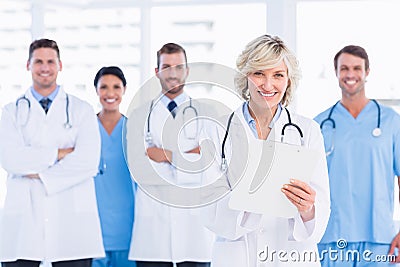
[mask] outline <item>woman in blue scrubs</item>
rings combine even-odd
[[[94,80],[94,85],[103,109],[97,114],[101,139],[101,157],[99,167],[99,172],[95,179],[95,184],[98,208],[101,224],[104,247],[106,254],[106,258],[94,259],[92,267],[136,267],[135,261],[129,261],[128,258],[134,215],[134,201],[135,185],[131,177],[125,160],[123,146],[123,129],[125,124],[126,118],[119,110],[119,106],[126,89],[126,80],[121,69],[114,66],[101,68],[97,73]]]

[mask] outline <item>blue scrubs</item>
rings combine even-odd
[[[130,245],[134,215],[134,202],[135,184],[132,180],[125,160],[123,146],[123,130],[126,119],[123,115],[119,121],[111,134],[107,133],[100,121],[98,121],[102,144],[101,149],[101,158],[99,166],[99,173],[95,178],[95,184],[98,207],[102,230],[104,247],[106,252],[106,258],[94,260],[92,265],[97,267],[104,266],[111,266],[115,267],[122,266],[135,266],[135,262],[128,261],[128,254]]]
[[[394,237],[398,233],[393,220],[395,176],[400,176],[400,116],[393,109],[381,105],[381,126],[382,134],[378,137],[373,136],[372,132],[377,126],[378,110],[376,105],[371,100],[355,119],[339,102],[334,110],[331,117],[336,122],[336,133],[332,132],[332,122],[326,122],[323,127],[322,132],[324,136],[325,149],[329,150],[333,146],[333,152],[327,158],[331,195],[331,214],[325,234],[321,241],[320,249],[329,243],[336,249],[336,242],[341,239],[347,240],[348,244],[366,242],[370,248],[375,244],[381,248],[380,244],[384,244],[389,252],[389,245]],[[315,119],[319,124],[328,117],[329,109],[318,115]],[[330,266],[343,266],[331,264]]]

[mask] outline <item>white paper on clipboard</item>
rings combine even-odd
[[[263,214],[268,214],[272,216],[289,218],[294,217],[297,212],[296,208],[286,197],[281,191],[282,185],[289,183],[290,178],[294,178],[308,183],[313,175],[316,166],[319,160],[319,153],[315,150],[300,146],[271,141],[257,140],[252,140],[250,147],[251,159],[244,174],[244,175],[232,192],[229,204],[230,208]]]

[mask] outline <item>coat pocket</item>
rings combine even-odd
[[[97,203],[96,196],[93,179],[84,181],[80,184],[76,185],[69,189],[64,191],[62,195],[63,200],[60,201],[66,207],[70,206],[67,204],[71,198],[71,193],[74,200],[74,212],[83,213],[97,213]],[[58,194],[60,199],[62,194]]]
[[[213,247],[211,267],[227,267],[225,266],[234,267],[246,267],[248,264],[246,244],[242,239],[241,241],[223,242],[215,242]]]

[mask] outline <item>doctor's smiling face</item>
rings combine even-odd
[[[360,95],[363,96],[365,95],[365,87],[366,79],[369,73],[369,69],[370,68],[366,69],[366,64],[365,59],[349,53],[343,53],[338,56],[336,63],[336,75],[339,82],[339,86],[342,90],[343,97],[352,97]]]
[[[166,43],[157,53],[157,67],[155,70],[156,75],[160,82],[162,89],[162,93],[166,95],[168,98],[173,99],[182,93],[189,71],[187,64],[186,52],[180,45],[173,43]]]
[[[279,103],[285,106],[289,104],[294,94],[301,76],[300,68],[296,57],[281,39],[277,36],[263,35],[248,43],[237,59],[236,63],[238,71],[235,77],[235,84],[237,91],[241,94],[244,99],[249,101],[249,105],[254,112],[257,108],[261,113],[266,109],[270,109],[274,116]]]
[[[283,60],[275,67],[268,69],[254,71],[248,74],[248,86],[250,97],[249,104],[252,108],[255,105],[261,108],[270,107],[272,114],[274,114],[276,110],[278,105],[282,100],[287,89],[289,84],[288,69],[286,65]]]
[[[184,53],[174,53],[172,54],[162,54],[160,57],[160,63],[159,68],[156,68],[156,75],[160,81],[162,89],[162,93],[171,99],[175,98],[183,92],[183,88],[189,71],[186,65]]]
[[[126,87],[124,85],[122,80],[116,76],[111,74],[107,74],[100,77],[97,83],[96,90],[99,97],[100,102],[104,111],[109,112],[115,111],[119,111],[119,106],[122,100],[123,95],[125,92]]]
[[[27,70],[31,72],[33,84],[33,88],[41,95],[46,96],[50,94],[55,90],[57,85],[56,80],[57,80],[58,72],[62,70],[62,63],[59,58],[56,50],[52,48],[46,47],[42,47],[36,49],[31,53],[30,58],[27,63]]]

